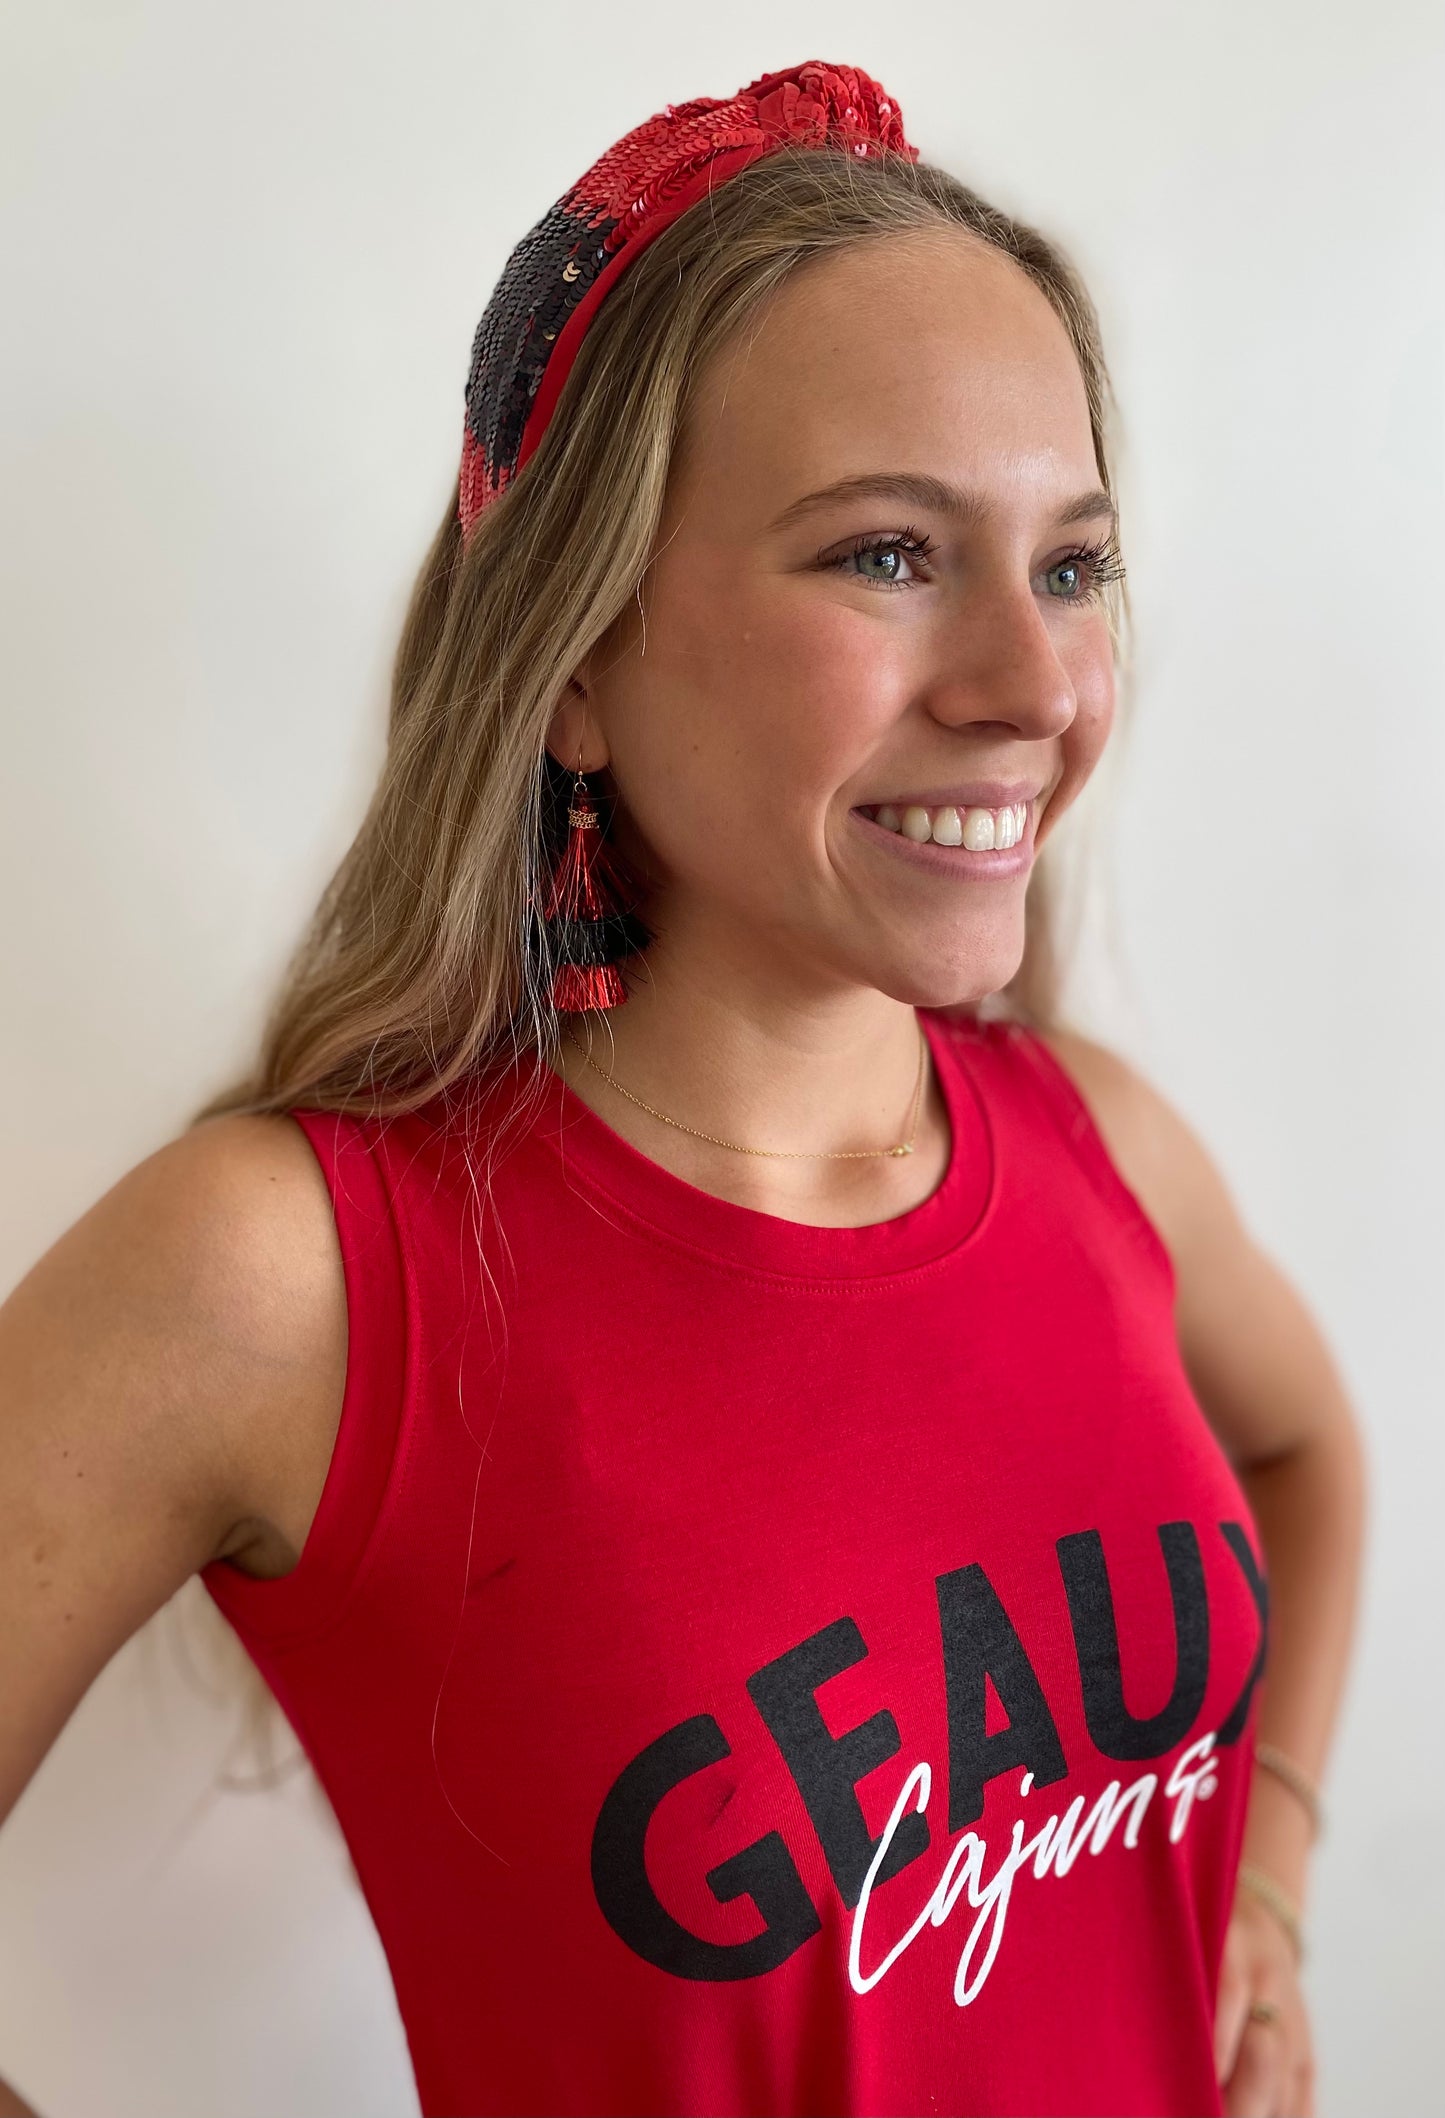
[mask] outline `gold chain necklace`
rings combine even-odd
[[[615,1077],[595,1062],[570,1028],[563,1033],[581,1054],[587,1064],[624,1097],[660,1121],[693,1136],[736,1152],[758,1156],[807,1159],[858,1159],[885,1156],[898,1157],[913,1153],[923,1095],[928,1045],[920,1022],[918,1026],[920,1041],[919,1069],[907,1139],[896,1145],[879,1149],[839,1151],[792,1151],[759,1149],[724,1140],[683,1123],[662,1113],[623,1087]]]

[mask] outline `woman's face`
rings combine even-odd
[[[554,753],[574,763],[579,727],[589,769],[609,764],[621,799],[616,842],[650,880],[643,910],[671,961],[695,950],[717,972],[728,962],[795,994],[866,985],[917,1007],[975,1000],[1008,982],[1023,955],[1025,895],[1035,851],[1092,772],[1112,724],[1114,667],[1100,587],[1115,563],[1081,375],[1064,327],[1019,268],[965,234],[943,231],[838,253],[807,268],[784,287],[755,336],[718,362],[701,389],[678,457],[653,562],[635,612],[585,671],[586,706]]]

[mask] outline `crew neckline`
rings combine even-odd
[[[569,1188],[590,1194],[667,1244],[726,1265],[780,1278],[817,1282],[877,1280],[920,1269],[956,1252],[980,1233],[994,1194],[997,1156],[987,1107],[954,1028],[924,1009],[917,1011],[942,1087],[952,1136],[948,1164],[932,1195],[899,1215],[859,1226],[818,1226],[790,1221],[716,1196],[676,1175],[635,1147],[595,1112],[560,1075],[547,1067],[535,1123],[535,1136],[556,1157]]]

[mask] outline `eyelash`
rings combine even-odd
[[[893,534],[873,534],[856,539],[848,550],[830,559],[820,558],[821,564],[828,569],[842,569],[855,557],[867,552],[901,549],[912,559],[927,560],[938,548],[932,541],[911,526]],[[908,587],[910,583],[872,580],[858,576],[866,585],[891,590]]]
[[[1063,566],[1085,564],[1090,570],[1089,586],[1079,595],[1055,599],[1074,606],[1094,601],[1106,585],[1123,580],[1125,571],[1117,539],[1111,535],[1093,544],[1072,549],[1055,561],[1049,572]],[[841,569],[862,552],[902,549],[910,559],[926,560],[937,551],[937,545],[910,525],[896,534],[872,534],[855,540],[848,550],[831,558],[819,558],[825,569]],[[867,585],[890,592],[910,587],[914,583],[871,580],[861,575],[856,577]]]

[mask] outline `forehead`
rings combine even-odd
[[[754,322],[711,360],[694,395],[675,469],[675,499],[750,515],[838,477],[881,469],[925,470],[971,486],[998,480],[1072,490],[1090,482],[1095,466],[1086,390],[1072,342],[1046,296],[1010,258],[963,230],[939,229],[873,239],[812,261],[793,274]]]

